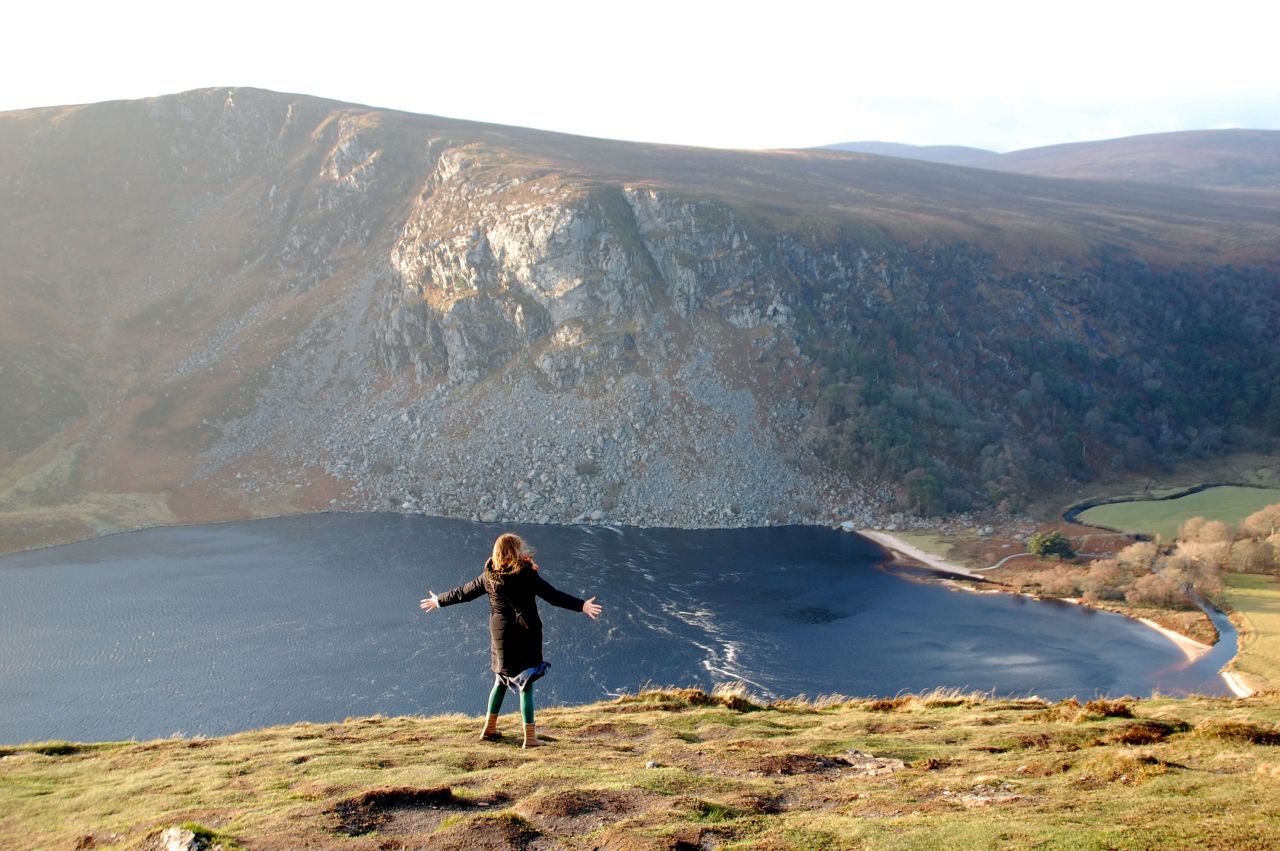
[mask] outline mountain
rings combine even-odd
[[[917,146],[878,142],[862,142],[831,145],[825,149],[855,151],[1032,175],[1093,180],[1122,180],[1196,187],[1280,190],[1280,130],[1225,129],[1142,135],[1111,140],[1054,145],[1001,153],[957,146]]]
[[[1280,316],[1280,193],[1095,180],[1062,180],[834,151],[736,151],[618,142],[417,115],[251,89],[206,89],[162,98],[0,113],[0,548],[11,549],[139,525],[329,509],[417,511],[490,520],[696,526],[852,519],[891,522],[894,513],[1016,507],[1048,483],[1146,468],[1167,458],[1259,445],[1280,414],[1275,328]]]
[[[999,156],[998,152],[986,149],[965,146],[945,145],[920,146],[899,143],[872,141],[840,143],[824,146],[825,149],[888,156],[954,165],[975,165]]]
[[[1057,145],[1002,154],[993,162],[982,163],[982,167],[1020,173],[1056,177],[1140,181],[1192,186],[1249,189],[1280,189],[1280,131],[1235,129],[1154,134],[1104,141]]]

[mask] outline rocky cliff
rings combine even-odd
[[[502,521],[731,525],[840,519],[887,520],[892,513],[1016,505],[1046,477],[1083,477],[1153,461],[1157,452],[1215,451],[1265,434],[1277,360],[1279,195],[1051,180],[835,152],[730,152],[619,143],[383,111],[270,92],[222,89],[130,102],[0,115],[0,393],[0,529],[9,548],[140,524],[323,509],[412,511]],[[1178,382],[1215,384],[1198,405]]]

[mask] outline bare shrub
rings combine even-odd
[[[1178,586],[1161,575],[1152,573],[1138,578],[1125,596],[1125,601],[1131,605],[1141,605],[1163,607],[1170,607],[1186,606],[1187,599]]]
[[[1080,589],[1078,584],[1082,577],[1082,572],[1070,570],[1048,570],[1037,573],[1036,577],[1042,594],[1053,597],[1073,597],[1078,595]]]
[[[1177,554],[1190,559],[1200,564],[1220,569],[1227,560],[1231,547],[1230,541],[1219,541],[1205,542],[1183,542],[1179,544]]]
[[[1116,561],[1122,567],[1132,570],[1150,571],[1154,566],[1159,555],[1157,544],[1150,542],[1139,542],[1126,547],[1117,554]]]
[[[1132,575],[1121,567],[1117,560],[1105,559],[1097,561],[1090,565],[1080,584],[1086,600],[1090,602],[1098,600],[1123,600],[1125,590],[1131,585]]]

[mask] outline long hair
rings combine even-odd
[[[531,562],[531,553],[523,539],[514,533],[504,533],[497,538],[493,547],[491,562],[493,572],[499,574],[512,573],[519,569],[521,562],[527,561]]]

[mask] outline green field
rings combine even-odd
[[[1227,574],[1226,579],[1228,604],[1243,619],[1245,629],[1242,634],[1240,650],[1233,667],[1253,680],[1263,680],[1250,684],[1273,688],[1280,687],[1280,579],[1265,575]]]
[[[1126,532],[1159,535],[1168,541],[1176,537],[1178,528],[1185,520],[1196,516],[1236,523],[1265,506],[1280,502],[1280,489],[1223,486],[1210,489],[1176,499],[1158,500],[1139,500],[1096,506],[1081,513],[1077,518],[1079,522],[1122,530]]]

